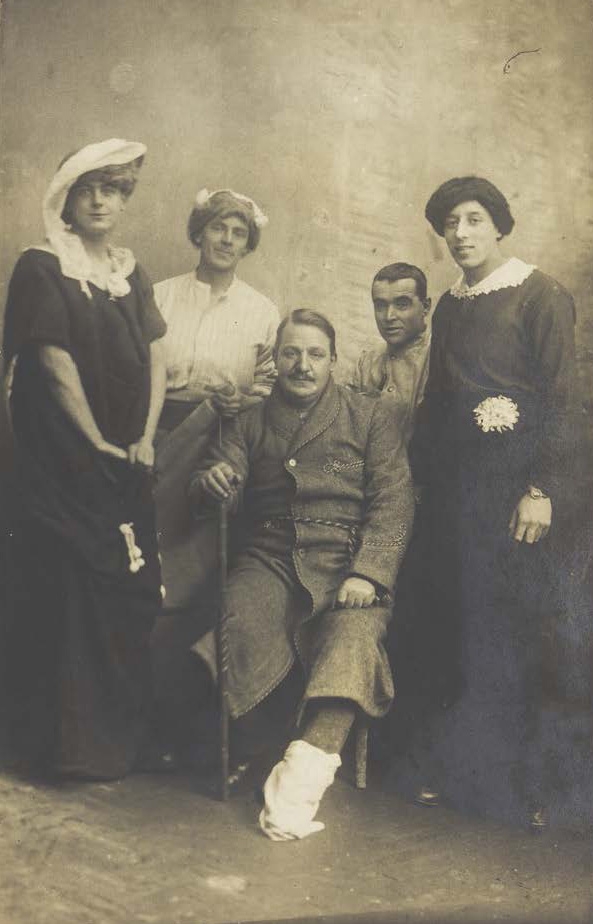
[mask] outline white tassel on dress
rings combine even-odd
[[[122,523],[118,528],[125,538],[129,559],[129,571],[136,574],[146,563],[142,556],[142,550],[136,544],[135,536],[133,528],[133,523]]]

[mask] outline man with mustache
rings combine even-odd
[[[373,280],[371,291],[377,328],[386,344],[386,348],[365,350],[361,354],[349,386],[358,391],[380,391],[400,407],[400,425],[404,427],[406,444],[411,437],[416,409],[422,398],[427,378],[430,346],[430,331],[427,320],[432,301],[427,296],[427,280],[422,270],[411,264],[399,262],[384,267],[377,272]]]
[[[211,447],[206,466],[191,480],[190,495],[197,504],[207,499],[240,505],[249,528],[228,580],[228,671],[230,712],[233,720],[259,711],[285,687],[289,675],[302,677],[302,696],[297,712],[297,735],[267,778],[259,827],[273,840],[291,840],[321,830],[323,823],[313,820],[323,794],[333,780],[343,748],[356,716],[380,717],[386,713],[393,698],[393,684],[383,642],[391,610],[390,601],[399,564],[405,551],[413,517],[413,496],[404,444],[392,406],[375,396],[355,393],[333,382],[332,372],[336,362],[335,332],[329,321],[317,311],[301,309],[292,312],[279,326],[275,349],[278,379],[269,398],[225,424],[220,445]],[[210,633],[193,648],[213,667],[213,641]]]

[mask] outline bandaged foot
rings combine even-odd
[[[271,771],[264,786],[264,796],[265,804],[259,816],[259,823],[262,830],[270,839],[278,841],[304,838],[308,835],[324,829],[323,822],[313,820],[325,791],[333,781],[341,760],[339,754],[329,754],[303,740],[296,740],[291,742],[285,752],[284,757]]]

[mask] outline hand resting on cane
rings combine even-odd
[[[239,388],[229,381],[222,387],[206,386],[205,390],[214,409],[223,419],[228,420],[233,418],[241,411],[261,402],[269,393],[269,386],[266,382],[262,383],[257,382],[246,388]]]
[[[205,389],[209,394],[209,399],[215,411],[224,419],[230,419],[236,416],[243,406],[243,395],[230,381],[222,387],[213,387],[209,386]]]
[[[237,474],[229,464],[225,462],[220,462],[209,469],[200,477],[199,482],[201,489],[212,498],[219,501],[226,501],[234,498],[237,493],[237,489],[241,482],[241,476]]]

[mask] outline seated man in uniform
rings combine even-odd
[[[292,741],[266,780],[260,826],[273,841],[298,838],[322,829],[323,823],[313,820],[320,801],[341,762],[340,755],[356,716],[383,717],[393,698],[392,677],[383,644],[397,571],[411,532],[414,505],[406,452],[392,407],[377,396],[355,393],[333,382],[332,373],[336,361],[335,332],[328,319],[314,310],[294,310],[279,326],[275,349],[278,379],[270,398],[225,423],[220,444],[210,448],[205,466],[192,479],[189,496],[200,504],[205,498],[240,504],[248,527],[245,541],[228,579],[228,664],[229,708],[233,720],[256,710],[282,683],[293,668],[304,675],[304,692],[298,712],[299,738]],[[212,634],[193,646],[214,670]]]
[[[430,331],[427,320],[432,301],[427,297],[427,281],[423,272],[415,265],[399,262],[384,267],[378,271],[373,280],[371,291],[377,328],[387,347],[362,351],[349,386],[357,391],[380,391],[392,397],[401,408],[400,423],[403,427],[406,445],[411,437],[416,409],[422,399],[428,373],[430,342]]]

